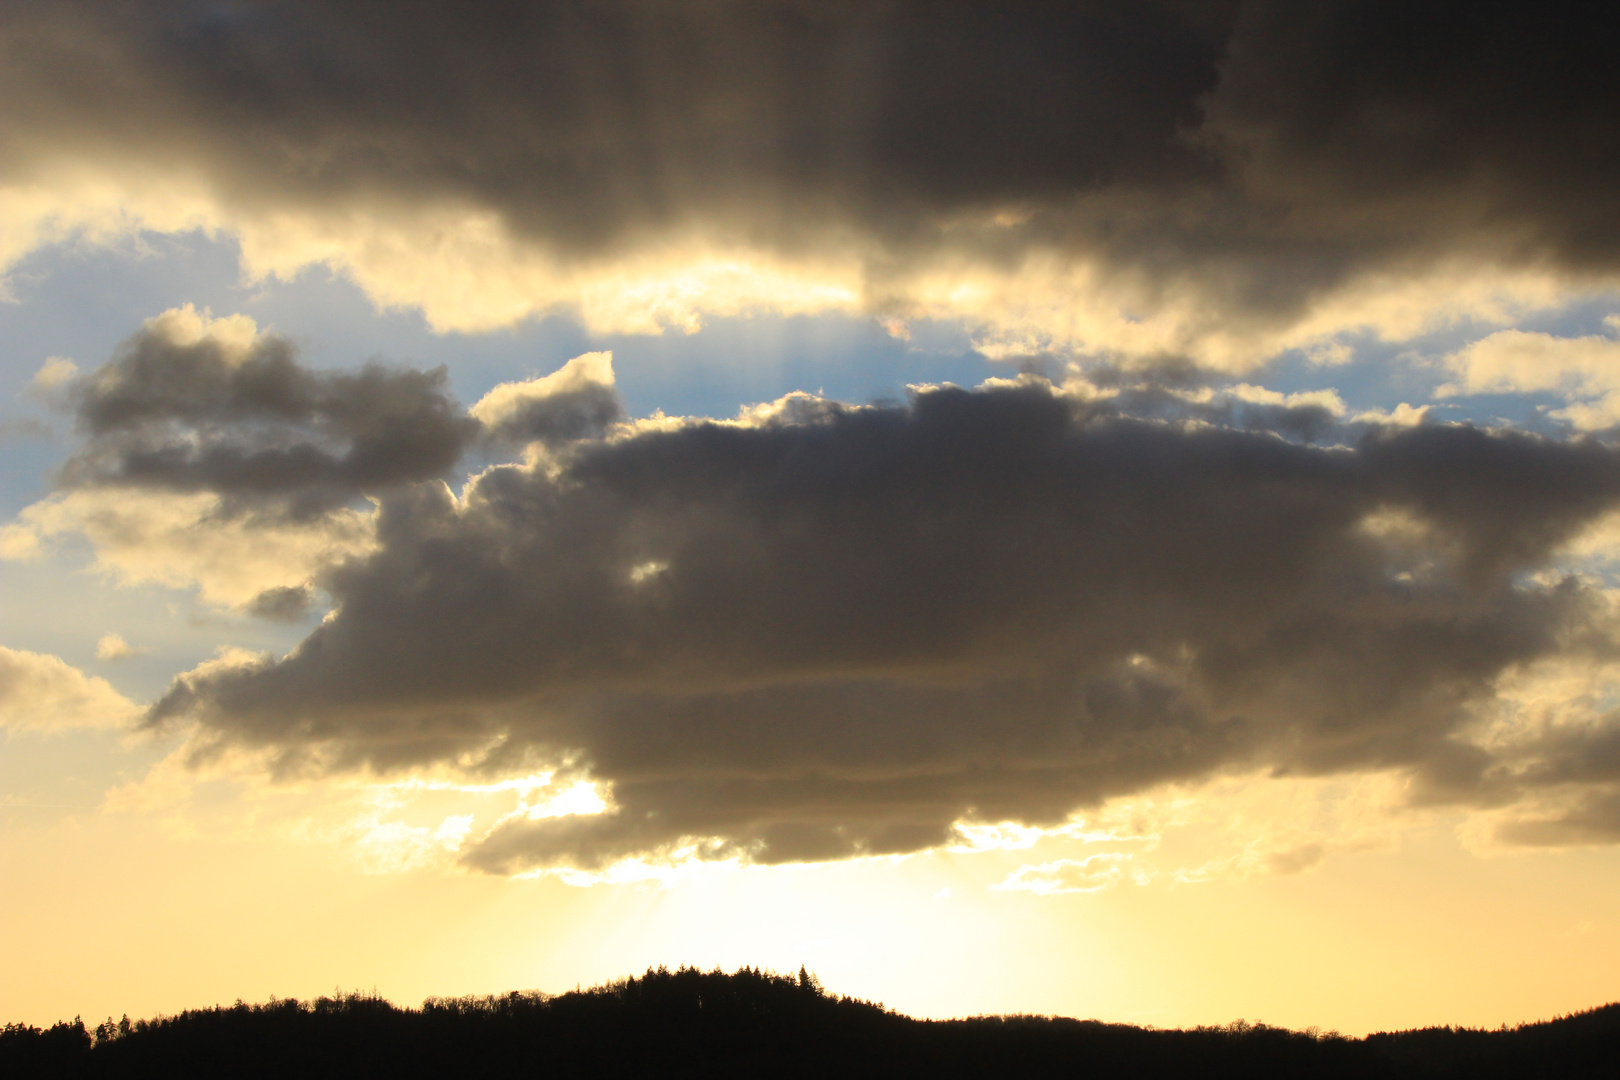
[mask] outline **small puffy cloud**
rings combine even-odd
[[[503,441],[521,443],[535,441],[554,443],[602,435],[612,423],[624,418],[624,410],[616,392],[611,351],[585,353],[568,361],[563,367],[549,375],[525,381],[498,384],[468,411],[493,437]]]
[[[1415,407],[1403,401],[1392,410],[1372,409],[1359,412],[1352,418],[1352,422],[1406,427],[1419,425],[1426,421],[1432,406],[1426,405]]]
[[[85,674],[55,656],[0,647],[0,728],[10,732],[26,731],[47,732],[78,728],[103,728],[124,726],[139,715],[141,709],[118,692],[105,680]]]
[[[120,634],[109,632],[98,639],[95,649],[95,655],[98,660],[109,661],[116,661],[131,658],[149,652],[148,648],[131,646]]]
[[[73,380],[79,372],[78,366],[71,359],[53,356],[47,359],[32,377],[30,386],[37,391],[45,393],[54,392]]]

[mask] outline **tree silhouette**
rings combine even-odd
[[[529,991],[482,997],[430,998],[418,1009],[400,1009],[373,993],[215,1007],[137,1021],[108,1019],[89,1032],[80,1018],[45,1029],[12,1023],[0,1028],[0,1078],[279,1077],[409,1078],[490,1074],[541,1077],[968,1077],[1069,1074],[1094,1078],[1215,1077],[1611,1077],[1620,1074],[1620,1004],[1498,1032],[1444,1027],[1355,1038],[1246,1023],[1165,1031],[1045,1016],[993,1016],[943,1021],[916,1021],[873,1003],[828,993],[803,966],[793,977],[747,966],[734,972],[660,968],[593,988],[557,995]]]

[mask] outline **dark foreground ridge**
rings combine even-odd
[[[557,995],[518,991],[502,997],[430,999],[419,1009],[401,1009],[378,997],[362,995],[204,1009],[145,1021],[108,1021],[91,1030],[78,1020],[47,1029],[9,1024],[0,1030],[0,1077],[389,1077],[491,1075],[532,1077],[717,1076],[781,1077],[1070,1075],[1088,1077],[1613,1077],[1620,1074],[1620,1003],[1550,1021],[1494,1031],[1446,1028],[1375,1034],[1361,1040],[1246,1023],[1182,1030],[1158,1030],[1091,1021],[1021,1015],[922,1022],[856,999],[829,994],[803,968],[796,978],[748,968],[732,973],[658,969],[609,985]]]

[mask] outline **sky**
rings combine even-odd
[[[828,987],[923,1017],[1025,1012],[1173,1026],[1246,1020],[1346,1031],[1535,1020],[1620,999],[1620,82],[1604,40],[1580,16],[1515,4],[622,0],[548,3],[0,2],[0,918],[0,1017],[30,1024],[372,988],[394,1000],[589,985],[660,965],[810,967]]]

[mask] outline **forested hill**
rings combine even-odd
[[[1061,1075],[1083,1077],[1599,1077],[1620,1077],[1620,1003],[1560,1019],[1495,1031],[1440,1028],[1350,1038],[1240,1023],[1188,1030],[1154,1030],[1101,1022],[1025,1016],[920,1022],[870,1003],[827,993],[804,970],[795,978],[746,968],[731,974],[682,968],[555,996],[524,992],[491,998],[430,999],[419,1009],[403,1009],[367,995],[196,1010],[154,1020],[58,1024],[49,1029],[9,1024],[0,1033],[0,1077],[442,1077],[490,1075],[520,1077],[784,1077]]]

